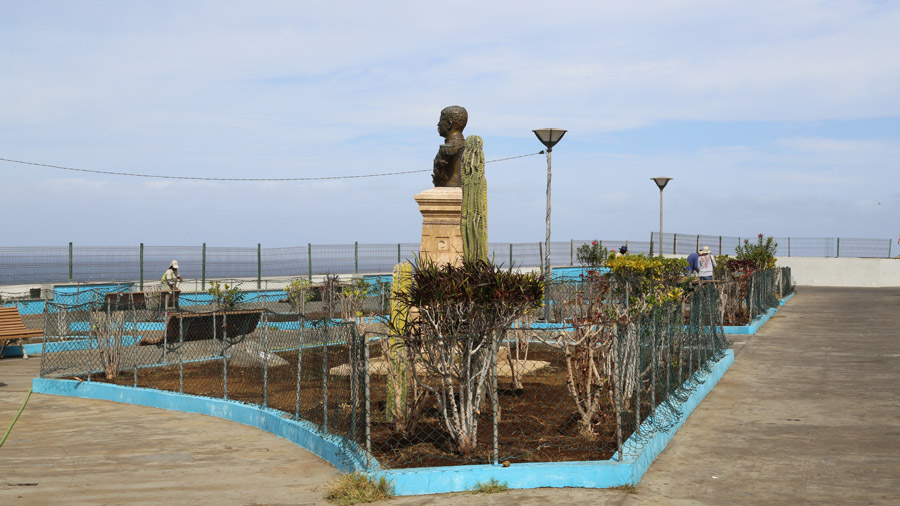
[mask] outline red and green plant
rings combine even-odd
[[[395,294],[397,305],[409,311],[410,321],[400,325],[390,322],[392,334],[398,337],[404,348],[410,365],[408,373],[416,384],[435,398],[442,424],[456,450],[469,458],[476,450],[479,413],[486,391],[490,367],[496,357],[497,347],[512,324],[528,310],[540,307],[543,299],[543,280],[539,275],[515,273],[481,260],[465,260],[461,266],[439,265],[423,260],[414,266],[407,291]]]
[[[735,253],[738,260],[748,260],[753,262],[756,270],[769,269],[774,268],[776,263],[775,254],[777,244],[772,236],[766,237],[760,233],[757,237],[757,241],[753,244],[747,238],[742,243],[736,247]]]

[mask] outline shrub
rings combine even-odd
[[[748,260],[753,262],[756,270],[767,269],[774,268],[776,262],[775,257],[775,251],[778,245],[771,236],[764,238],[764,234],[758,234],[756,243],[752,243],[746,238],[742,244],[736,247],[736,258],[739,260]]]
[[[441,265],[423,260],[413,267],[412,277],[407,291],[394,293],[396,303],[401,310],[415,309],[416,317],[408,325],[398,325],[391,320],[392,333],[399,338],[408,356],[407,364],[421,364],[422,374],[417,373],[418,367],[410,368],[415,384],[436,399],[443,427],[458,452],[469,457],[475,452],[477,441],[478,411],[482,403],[495,346],[504,339],[506,330],[528,310],[540,307],[544,289],[542,277],[534,274],[517,274],[481,260],[465,260],[461,266]]]
[[[228,309],[233,308],[244,299],[246,294],[240,290],[239,285],[231,285],[217,281],[211,281],[207,293],[214,297],[216,304],[219,309]]]
[[[607,248],[603,247],[601,243],[595,240],[589,244],[585,244],[579,247],[576,251],[576,257],[578,261],[582,266],[591,267],[602,267],[609,256],[609,252]]]
[[[314,297],[312,282],[307,279],[298,278],[288,283],[284,290],[286,292],[289,302],[293,308],[302,313],[305,313],[305,303],[311,301]]]
[[[617,294],[628,296],[630,304],[634,306],[639,310],[643,305],[650,306],[660,304],[666,301],[679,299],[684,293],[688,285],[685,275],[689,267],[687,260],[683,258],[646,257],[642,254],[611,258],[607,261],[607,265],[610,269],[610,276],[617,281]],[[625,289],[626,294],[618,293]]]

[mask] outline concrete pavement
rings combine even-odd
[[[900,396],[896,393],[900,377],[900,288],[823,288],[801,287],[798,294],[754,336],[733,336],[736,361],[724,378],[698,407],[634,490],[537,489],[486,495],[457,494],[395,498],[386,505],[564,504],[620,505],[669,504],[900,504]],[[33,504],[323,504],[321,485],[338,475],[330,465],[284,439],[245,426],[208,417],[106,402],[34,394],[0,451],[0,504],[20,505]],[[39,367],[39,358],[0,360],[0,430],[4,431],[18,410]]]

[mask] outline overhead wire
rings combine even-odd
[[[4,158],[0,158],[0,161],[26,165],[87,173],[144,178],[207,181],[252,182],[318,181],[378,177],[428,172],[432,169],[413,170],[356,175],[288,178],[229,178],[182,176],[161,175],[108,171],[76,168],[56,165],[33,162]],[[491,163],[544,154],[543,149],[539,152],[485,161],[485,163]]]

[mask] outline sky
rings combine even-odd
[[[482,136],[487,161],[536,153],[543,148],[531,130],[550,127],[569,130],[552,152],[552,241],[607,239],[647,240],[659,228],[660,194],[650,177],[673,177],[663,194],[664,232],[736,236],[893,238],[900,234],[900,2],[869,0],[723,0],[367,2],[233,1],[0,1],[0,158],[83,170],[203,178],[311,178],[423,171],[389,176],[309,181],[198,181],[96,174],[0,160],[3,246],[76,245],[188,245],[280,247],[323,244],[419,242],[422,218],[412,196],[431,187],[431,167],[441,139],[435,128],[442,108],[451,105],[465,106],[470,116],[464,134]],[[537,155],[487,163],[489,239],[498,242],[541,242],[545,237],[547,158]]]

